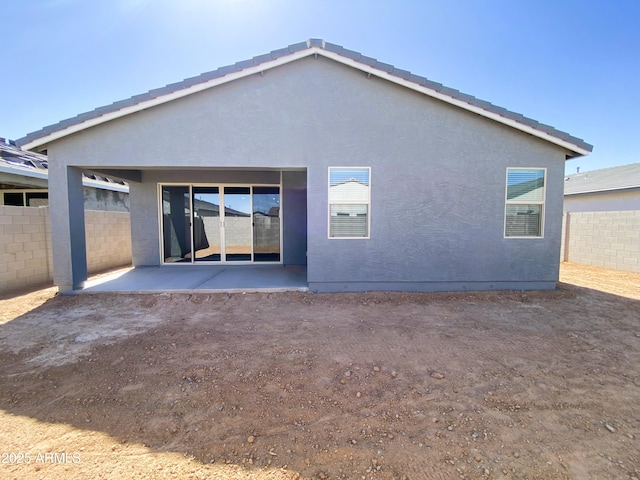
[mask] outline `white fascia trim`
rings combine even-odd
[[[34,178],[48,181],[48,172],[36,171],[24,168],[13,168],[0,165],[0,173],[10,174],[19,177]],[[103,182],[83,177],[83,186],[92,187],[98,189],[117,191],[127,193],[129,192],[129,188],[127,185],[123,185],[116,183]]]
[[[486,110],[437,91],[406,80],[339,54],[319,47],[312,47],[251,67],[183,89],[103,115],[52,133],[21,146],[26,151],[74,133],[133,113],[208,89],[223,84],[252,75],[313,55],[320,55],[346,65],[445,102],[472,112],[532,135],[562,147],[583,156],[587,156],[590,152],[571,143],[531,127]]]
[[[44,172],[26,168],[3,166],[5,165],[0,165],[0,172],[14,175],[34,178],[43,179],[48,179],[48,175],[46,171]]]
[[[115,191],[126,193],[129,193],[129,188],[127,185],[123,185],[116,183],[112,183],[99,181],[83,177],[83,185],[87,187],[91,187],[97,189]]]
[[[24,168],[13,168],[0,165],[0,173],[4,173],[17,176],[40,179],[48,181],[48,172],[37,171]],[[122,185],[117,183],[104,182],[83,177],[83,185],[99,189],[116,191],[128,193],[130,188],[126,185]]]

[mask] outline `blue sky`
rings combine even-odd
[[[361,0],[18,0],[3,3],[2,53],[4,70],[0,78],[2,97],[0,136],[15,139],[45,126],[109,103],[313,37],[324,39],[523,114],[581,138],[595,146],[592,155],[567,162],[568,173],[580,166],[583,171],[640,161],[640,24],[640,0],[453,0],[389,1]]]

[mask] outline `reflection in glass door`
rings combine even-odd
[[[280,200],[279,187],[253,187],[253,238],[254,262],[280,262]]]
[[[191,262],[191,239],[190,218],[191,216],[188,186],[162,186],[162,219],[163,241],[163,254],[165,263]]]
[[[206,261],[220,261],[222,257],[221,241],[220,202],[219,187],[193,187],[193,246],[195,254],[194,259],[195,262]]]
[[[224,187],[224,249],[225,257],[226,261],[245,261],[250,262],[252,259],[252,229],[251,206],[251,187]]]
[[[281,262],[280,186],[217,186],[161,185],[162,236],[163,263],[225,262]]]

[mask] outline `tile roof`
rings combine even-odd
[[[264,70],[313,54],[322,55],[390,80],[401,80],[405,85],[418,87],[425,93],[473,111],[563,146],[575,154],[573,156],[585,155],[592,151],[592,146],[581,139],[516,113],[404,70],[320,39],[310,39],[305,42],[296,43],[284,48],[192,77],[94,110],[43,128],[27,135],[17,141],[18,145],[24,146],[28,149],[43,145],[58,138],[111,119],[171,100],[176,93],[181,92],[185,95],[225,82],[224,76],[231,76],[228,81],[241,77],[243,72],[250,75],[264,66]],[[106,115],[111,115],[102,119]]]
[[[46,170],[48,167],[47,159],[46,155],[34,152],[24,151],[17,146],[14,141],[8,141],[4,138],[0,138],[0,162],[3,164],[15,166],[23,168],[38,169]]]
[[[48,178],[48,161],[47,156],[39,153],[23,150],[16,145],[12,141],[6,142],[4,138],[0,138],[0,170],[4,173],[19,175],[38,178]],[[83,172],[84,183],[89,186],[93,186],[99,188],[113,189],[114,188],[120,190],[124,187],[128,188],[127,183],[123,181],[101,176],[87,172]]]
[[[640,188],[640,163],[631,164],[578,173],[565,176],[565,182],[564,195],[571,195],[600,192],[613,191],[634,188]]]

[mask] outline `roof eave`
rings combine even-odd
[[[0,165],[0,172],[8,174],[16,175],[33,178],[40,179],[47,179],[48,175],[46,171],[41,171],[26,167],[22,168],[23,167],[16,166]]]
[[[564,139],[472,104],[460,99],[437,90],[393,74],[347,56],[326,49],[324,43],[320,46],[315,46],[311,43],[309,48],[293,52],[265,62],[169,93],[93,118],[84,121],[28,141],[20,146],[25,150],[31,150],[94,126],[131,114],[226,83],[266,71],[273,68],[313,55],[320,55],[346,65],[453,105],[506,125],[564,148],[573,154],[569,158],[588,155],[591,151]]]

